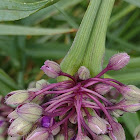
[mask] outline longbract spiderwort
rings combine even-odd
[[[110,58],[109,63],[104,70],[94,77],[90,77],[90,72],[85,66],[81,66],[75,75],[73,76],[63,72],[58,64],[52,61],[47,60],[41,68],[48,77],[55,78],[59,76],[65,76],[69,78],[69,80],[51,84],[43,80],[36,82],[36,86],[26,90],[21,90],[13,91],[5,97],[5,102],[9,105],[17,105],[16,109],[11,113],[7,116],[11,119],[11,124],[8,130],[8,135],[16,137],[20,136],[27,140],[36,140],[37,138],[41,140],[54,140],[52,139],[61,140],[91,140],[125,140],[125,134],[123,128],[120,123],[116,121],[115,117],[119,117],[121,115],[125,112],[134,112],[140,109],[140,101],[139,97],[140,89],[134,86],[126,85],[114,79],[106,78],[102,78],[103,74],[110,70],[120,70],[128,64],[130,58],[127,53],[120,53],[115,55]],[[118,101],[119,100],[113,100],[107,96],[113,88],[117,93],[122,94],[122,98]]]

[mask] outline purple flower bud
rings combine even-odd
[[[49,134],[46,130],[47,129],[42,128],[38,128],[36,129],[28,136],[26,140],[48,140]]]
[[[107,121],[103,119],[98,116],[95,116],[88,119],[88,125],[89,127],[94,133],[99,134],[105,134],[107,130]]]
[[[135,140],[140,140],[140,125],[138,125],[135,130],[134,133]]]
[[[130,112],[135,112],[139,110],[140,110],[140,102],[139,101],[135,101],[127,100],[123,99],[125,100],[121,100],[118,104],[114,105],[117,106],[117,107],[122,109],[123,111]]]
[[[32,103],[29,103],[25,104],[18,106],[16,110],[19,116],[21,117],[27,121],[32,122],[36,122],[41,116],[43,112],[42,107],[36,104]]]
[[[28,91],[24,90],[15,90],[17,91],[13,91],[8,94],[5,98],[5,100],[6,104],[11,105],[18,105],[22,103],[27,102],[29,98],[29,94]]]
[[[120,54],[115,54],[114,57],[113,55],[109,61],[109,63],[107,67],[109,70],[119,70],[126,66],[128,63],[130,59],[130,56],[126,53],[118,53]]]
[[[81,80],[86,80],[90,78],[90,73],[88,69],[84,66],[81,66],[78,71],[78,75]]]
[[[44,64],[46,64],[41,67],[41,68],[45,73],[48,77],[55,78],[59,76],[59,74],[61,71],[60,64],[59,66],[56,62],[47,60],[47,62],[46,60]]]
[[[140,100],[140,89],[133,85],[127,85],[129,86],[124,86],[120,88],[120,91],[123,95],[125,99],[130,100]]]
[[[95,91],[102,95],[104,95],[110,91],[112,87],[110,85],[104,84],[100,83],[102,84],[97,84],[94,89]]]
[[[58,127],[52,130],[52,134],[55,136],[56,135],[60,132],[60,126],[58,126]]]
[[[124,130],[122,126],[121,125],[121,124],[115,122],[113,123],[112,124],[112,128],[113,126],[112,131],[109,132],[109,135],[112,140],[126,140]]]
[[[51,119],[53,121],[53,119],[52,118],[48,116],[44,116],[41,121],[42,128],[43,127],[47,128],[50,127],[51,123]],[[52,122],[52,123],[53,123],[54,122]]]
[[[32,127],[32,123],[26,121],[19,117],[20,118],[15,119],[11,124],[8,130],[8,134],[11,136],[23,136],[27,134],[30,130]]]

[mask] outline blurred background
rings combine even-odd
[[[17,21],[3,22],[0,23],[0,95],[5,95],[9,92],[16,89],[23,89],[27,88],[28,84],[33,81],[39,80],[43,78],[47,78],[40,69],[46,59],[57,61],[59,64],[68,51],[74,39],[77,30],[80,24],[85,12],[89,2],[88,0],[62,0],[56,4],[49,7],[43,9],[34,14],[33,14],[26,18]],[[114,71],[108,73],[108,75],[124,83],[129,84],[133,84],[140,87],[140,24],[140,9],[121,0],[116,0],[110,20],[108,27],[106,42],[106,50],[104,62],[104,67],[108,62],[109,58],[114,54],[120,52],[127,52],[131,56],[131,60],[128,66],[122,70],[114,72]],[[128,140],[132,140],[135,127],[140,123],[140,112],[133,114],[126,114],[118,120],[124,125],[126,132]],[[48,79],[49,81],[54,82],[52,79]]]

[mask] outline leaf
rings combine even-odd
[[[23,0],[0,0],[0,21],[6,21],[17,20],[23,18],[24,18],[37,11],[41,9],[42,8],[49,6],[57,2],[58,0],[30,0],[31,1]]]
[[[13,90],[14,89],[12,89],[8,86],[2,82],[0,80],[0,86],[1,84],[0,89],[0,95],[6,96],[4,95],[6,95]]]
[[[9,92],[14,89],[18,89],[17,85],[16,84],[13,79],[10,78],[9,75],[7,75],[1,68],[0,71],[0,94],[5,95]]]
[[[115,13],[115,15],[111,17],[109,24],[110,25],[114,24],[116,22],[120,19],[125,16],[131,12],[136,9],[136,7],[132,5],[128,5],[128,6],[124,8],[119,12],[118,11],[116,15]]]
[[[139,84],[140,82],[140,72],[132,72],[130,73],[125,73],[117,75],[113,75],[114,79],[115,79],[123,83],[128,84]]]
[[[59,59],[64,57],[70,47],[70,46],[55,42],[49,42],[51,43],[43,44],[32,44],[33,47],[27,47],[25,51],[28,56],[33,58],[40,59],[41,59],[41,58],[45,60],[48,59],[55,59],[53,60]]]
[[[125,0],[125,1],[138,7],[140,7],[140,0]]]
[[[42,9],[39,11],[33,14],[29,17],[26,18],[22,20],[22,24],[23,22],[26,26],[27,25],[37,24],[45,20],[51,16],[59,13],[59,12],[53,4],[52,6]],[[83,0],[66,0],[68,1],[64,0],[62,0],[55,4],[56,5],[58,6],[56,7],[61,7],[61,9],[66,9],[81,2]]]
[[[133,136],[135,128],[140,124],[140,121],[137,113],[133,114],[135,113],[131,114],[133,113],[125,113],[120,119],[120,121],[125,123],[125,124],[132,136]]]
[[[44,28],[28,27],[24,26],[12,25],[8,25],[0,24],[0,35],[53,35],[67,33],[73,32],[76,30],[72,29],[52,29],[46,28],[48,29]]]

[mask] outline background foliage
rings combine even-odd
[[[28,1],[24,0],[17,1],[17,0],[12,1],[17,4],[16,8],[11,6],[9,11],[4,6],[5,4],[9,5],[7,0],[0,0],[0,67],[0,94],[5,95],[12,90],[17,89],[22,89],[26,88],[29,83],[33,81],[38,80],[42,78],[46,78],[40,70],[40,68],[46,59],[54,60],[60,63],[61,61],[68,51],[74,39],[77,30],[80,24],[89,2],[88,0],[61,0],[57,3],[52,5],[50,4],[57,2],[57,0],[52,1],[47,0],[43,0],[36,4],[29,9],[31,7],[29,2],[37,2],[37,0],[32,0]],[[140,87],[140,41],[139,37],[140,31],[140,9],[137,7],[140,7],[140,0],[116,0],[111,17],[108,27],[106,42],[106,50],[104,62],[104,67],[107,63],[109,58],[114,54],[120,52],[127,52],[131,57],[131,61],[127,67],[120,71],[113,72],[109,72],[108,75],[117,79],[124,83],[129,84],[134,84]],[[126,114],[119,120],[125,128],[127,137],[128,140],[132,140],[135,127],[140,123],[140,112],[133,114]],[[54,82],[53,81],[49,79],[50,82]],[[9,13],[9,15],[4,13]],[[14,13],[11,15],[12,11]]]

